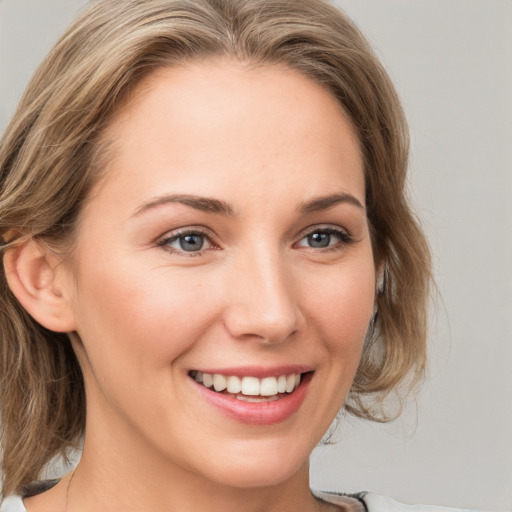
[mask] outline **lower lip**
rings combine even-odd
[[[298,388],[290,394],[284,395],[278,400],[262,402],[247,402],[237,399],[230,395],[215,392],[207,388],[191,379],[189,380],[194,387],[208,402],[228,416],[242,423],[254,425],[270,425],[282,422],[294,415],[299,409],[305,398],[308,387],[312,376],[312,372],[302,376],[301,382]]]

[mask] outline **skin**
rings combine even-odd
[[[275,66],[250,67],[228,61],[211,61],[155,72],[134,90],[105,135],[113,144],[115,154],[104,178],[93,191],[81,214],[73,261],[56,267],[60,289],[70,311],[75,350],[83,370],[87,397],[87,423],[83,457],[71,481],[69,476],[47,493],[25,500],[30,512],[102,510],[117,511],[207,510],[212,511],[311,511],[330,507],[311,497],[308,484],[308,457],[341,407],[354,378],[375,300],[375,268],[365,209],[365,182],[359,144],[345,113],[329,92],[295,71]],[[199,394],[187,372],[200,368],[265,367],[304,364],[314,372],[300,409],[284,421],[269,425],[244,424],[216,409]],[[213,198],[230,206],[230,214],[213,212],[162,198],[179,194]],[[176,237],[184,231],[205,232],[200,251],[185,252]],[[336,194],[345,199],[326,204],[311,207],[311,202]],[[328,246],[312,247],[312,232],[322,235]]]

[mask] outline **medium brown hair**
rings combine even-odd
[[[409,375],[420,378],[425,366],[426,308],[430,276],[430,258],[426,241],[408,205],[405,186],[408,155],[408,133],[401,106],[389,78],[363,36],[344,13],[322,0],[98,0],[91,2],[53,48],[32,79],[0,143],[0,233],[3,253],[23,237],[36,237],[48,243],[64,243],[72,239],[79,211],[102,168],[102,157],[106,156],[102,135],[125,97],[141,80],[155,70],[189,60],[221,56],[249,63],[285,65],[296,70],[330,90],[346,111],[359,138],[364,160],[367,212],[377,268],[382,269],[383,279],[376,296],[378,312],[370,327],[358,372],[344,408],[350,413],[381,422],[387,418],[380,406],[383,398]],[[81,437],[85,422],[85,395],[81,373],[67,336],[44,329],[27,314],[9,290],[3,269],[0,273],[1,386],[0,391],[1,436],[5,494],[17,490],[37,477],[45,463]]]

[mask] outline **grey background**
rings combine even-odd
[[[420,502],[496,510],[512,510],[512,46],[512,0],[338,0],[374,44],[394,80],[405,105],[412,132],[411,193],[432,245],[439,293],[432,321],[430,340],[431,363],[428,380],[401,419],[385,426],[351,419],[343,421],[337,432],[337,445],[317,448],[312,460],[312,484],[316,488],[352,491],[366,489],[409,502]],[[0,0],[0,131],[4,129],[34,68],[83,2],[79,0]]]

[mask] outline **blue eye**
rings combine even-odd
[[[187,234],[179,237],[176,241],[178,244],[180,249],[189,252],[199,251],[199,250],[203,249],[205,242],[204,236],[200,234]]]
[[[161,241],[158,245],[170,249],[173,251],[178,252],[197,253],[206,249],[210,248],[212,244],[206,235],[202,233],[194,231],[190,231],[186,232],[178,233]]]
[[[337,246],[339,244],[349,244],[352,240],[349,234],[343,231],[331,228],[326,228],[322,229],[318,229],[309,233],[299,241],[298,246],[303,247],[309,247],[315,249],[323,249]]]
[[[309,245],[314,248],[321,248],[328,247],[331,243],[332,235],[329,233],[318,232],[309,235],[306,237]]]

